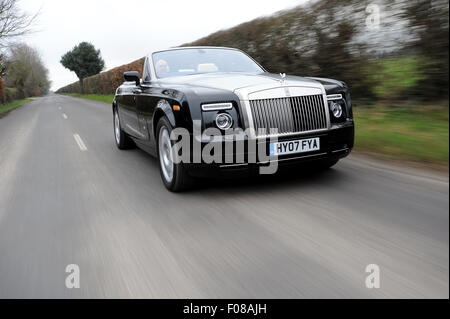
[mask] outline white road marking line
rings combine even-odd
[[[64,119],[68,119],[68,116],[64,113],[63,112],[62,116]]]
[[[73,136],[81,151],[87,151],[87,148],[84,143],[80,136],[77,134],[73,134]]]

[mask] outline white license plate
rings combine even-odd
[[[308,152],[320,150],[320,137],[305,139],[300,140],[296,140],[281,142],[275,142],[269,144],[269,152],[270,156],[290,154]]]

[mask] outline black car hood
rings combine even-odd
[[[276,86],[281,84],[280,80],[282,79],[280,75],[265,73],[258,74],[236,73],[211,73],[207,74],[201,74],[173,77],[160,80],[160,82],[166,85],[186,85],[192,87],[199,87],[223,90],[225,90],[233,92],[239,89],[255,86],[260,86],[271,85]],[[300,86],[309,86],[313,85],[315,86],[321,82],[312,79],[294,76],[285,76],[285,84]]]
[[[328,78],[308,77],[307,78],[318,82],[322,84],[326,90],[327,94],[338,93],[339,91],[347,89],[347,84],[341,81]]]

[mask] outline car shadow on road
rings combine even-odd
[[[230,194],[254,191],[263,192],[271,192],[278,191],[282,192],[288,189],[308,188],[313,187],[327,183],[327,185],[337,185],[345,179],[346,174],[338,166],[327,169],[321,169],[304,166],[300,166],[289,169],[283,169],[274,174],[266,175],[262,175],[228,178],[220,178],[202,179],[198,180],[193,188],[186,193],[194,193],[200,191],[204,194],[209,192],[214,193],[223,193]]]
[[[265,192],[283,191],[294,188],[308,188],[322,185],[325,183],[339,188],[339,184],[346,180],[348,176],[338,162],[336,165],[328,169],[321,169],[307,164],[285,167],[280,167],[276,174],[262,175],[255,175],[249,176],[246,174],[238,175],[218,177],[204,178],[196,178],[194,183],[190,188],[177,194],[187,196],[198,193],[232,194],[252,191]],[[159,170],[159,164],[157,159],[144,151],[139,149],[131,150],[135,151],[139,157],[148,162],[148,168],[151,170]],[[161,188],[165,187],[161,180]]]

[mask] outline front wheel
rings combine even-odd
[[[192,178],[189,176],[183,163],[176,163],[174,160],[173,150],[170,135],[172,128],[166,117],[162,117],[158,122],[156,131],[157,133],[157,144],[159,164],[161,177],[164,184],[167,189],[173,192],[178,192],[189,188],[193,182]]]

